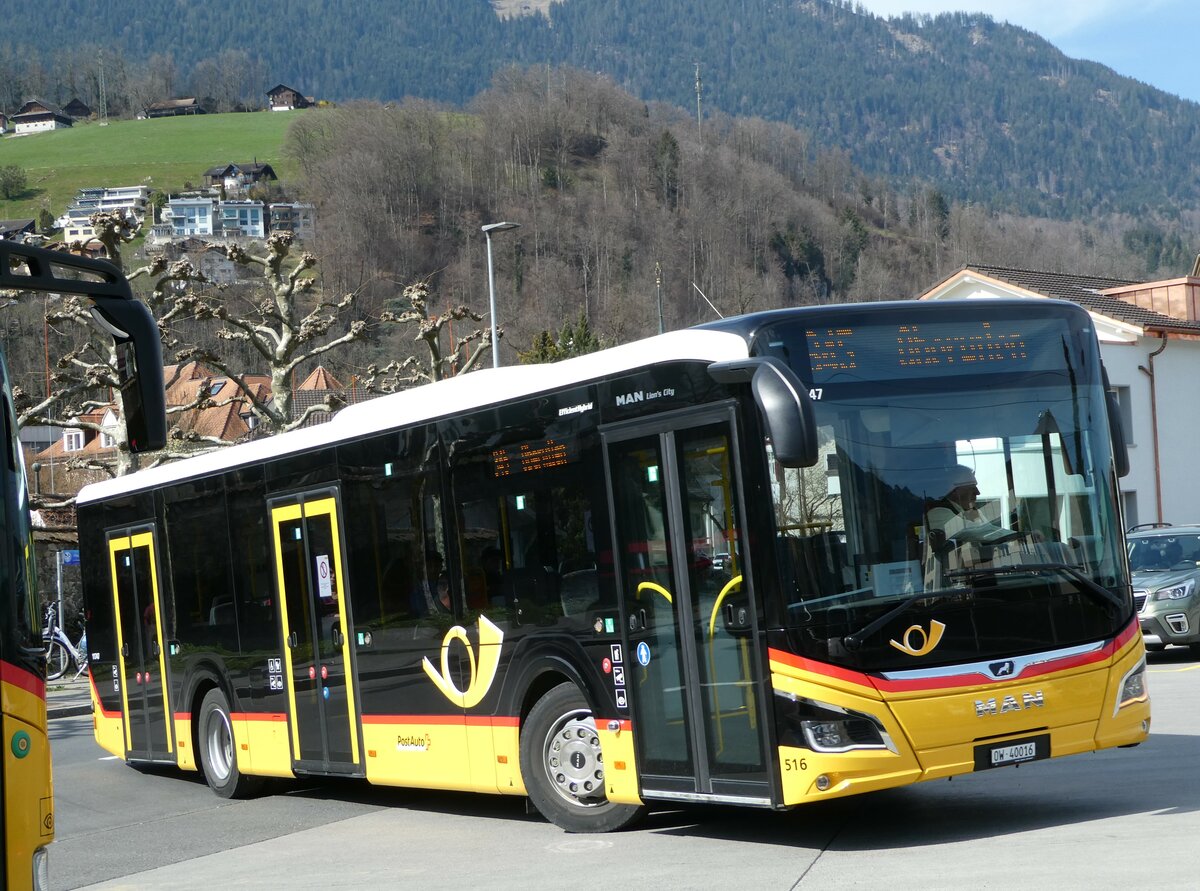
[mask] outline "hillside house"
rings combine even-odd
[[[36,234],[35,219],[18,219],[16,220],[0,220],[0,240],[23,242],[26,235]]]
[[[314,97],[306,97],[296,90],[283,84],[278,84],[267,92],[268,106],[271,111],[284,111],[307,108],[316,105]]]
[[[55,105],[35,99],[26,102],[11,119],[16,134],[34,133],[71,127],[73,123],[73,119]]]
[[[240,391],[230,379],[195,362],[164,366],[164,379],[166,386],[166,402],[168,407],[194,406],[205,393],[210,403],[204,407],[195,407],[168,415],[173,437],[177,435],[186,440],[233,443],[243,439],[256,425],[256,420]],[[242,377],[257,399],[266,401],[270,396],[270,378],[264,375],[249,374]]]
[[[179,238],[189,236],[212,236],[215,232],[217,199],[205,196],[192,196],[171,197],[161,215],[162,223],[170,226],[171,237]]]
[[[291,203],[273,203],[268,206],[269,228],[271,232],[290,232],[299,240],[310,239],[315,233],[314,208],[311,204]]]
[[[9,128],[9,118],[7,114],[0,112],[0,134],[3,134],[7,132]]]
[[[328,402],[336,408],[360,401],[366,394],[355,386],[352,379],[352,387],[346,387],[322,366],[319,366],[299,385],[294,389],[292,405],[292,417],[298,417],[310,406],[319,406]],[[301,426],[308,427],[323,423],[331,419],[332,413],[321,411],[312,414]]]
[[[85,241],[96,236],[89,220],[92,214],[102,211],[124,212],[134,217],[139,223],[145,219],[149,201],[150,188],[146,186],[128,186],[124,187],[93,187],[80,189],[63,214],[53,224],[63,232],[64,241]]]
[[[1111,386],[1119,401],[1132,470],[1120,483],[1126,527],[1149,522],[1200,523],[1200,479],[1194,472],[1191,450],[1200,438],[1200,414],[1191,407],[1195,381],[1200,380],[1200,257],[1190,276],[1161,281],[1143,282],[981,265],[969,265],[928,290],[918,299],[969,299],[995,297],[1056,298],[1073,301],[1087,309],[1095,324]]]
[[[167,100],[149,105],[144,112],[144,118],[156,118],[187,115],[205,114],[207,112],[194,97]]]
[[[246,192],[252,186],[260,182],[277,181],[277,176],[271,165],[266,163],[253,162],[244,164],[228,164],[211,168],[204,172],[204,182],[207,187],[225,190],[226,194],[238,194]]]
[[[218,205],[220,235],[229,238],[266,238],[266,212],[263,202],[246,200],[244,201],[221,201]]]
[[[86,120],[91,117],[92,112],[89,106],[76,97],[74,98],[62,108],[63,113],[75,120]]]

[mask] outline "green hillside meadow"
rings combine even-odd
[[[114,121],[103,127],[94,122],[80,123],[69,129],[0,139],[0,166],[16,165],[27,171],[27,191],[17,200],[0,200],[0,219],[35,218],[43,206],[57,217],[80,188],[125,186],[145,184],[159,190],[177,191],[187,183],[201,185],[204,171],[219,164],[255,161],[270,163],[282,181],[287,179],[291,168],[280,153],[290,124],[305,111],[265,112]]]

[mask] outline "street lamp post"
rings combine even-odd
[[[518,228],[519,224],[511,222],[498,222],[481,226],[487,242],[487,257],[489,288],[489,302],[491,333],[491,344],[493,356],[493,368],[499,368],[498,334],[495,293],[494,272],[491,233]]]

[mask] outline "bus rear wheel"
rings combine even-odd
[[[606,832],[624,828],[642,817],[646,811],[644,807],[609,802],[605,794],[604,765],[594,718],[580,690],[573,683],[564,683],[548,691],[533,707],[522,726],[520,736],[520,762],[527,793],[538,811],[554,824],[569,832]]]
[[[237,767],[235,743],[228,701],[220,688],[214,688],[205,695],[200,708],[198,724],[199,736],[199,752],[203,771],[208,785],[220,797],[234,799],[250,797],[262,789],[263,779],[242,774]]]

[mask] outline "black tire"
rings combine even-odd
[[[603,760],[592,714],[582,694],[574,684],[564,683],[550,690],[536,703],[523,723],[520,732],[520,766],[527,793],[537,810],[551,822],[568,832],[606,832],[621,829],[640,819],[647,810],[641,806],[611,803],[606,799]]]
[[[219,688],[214,688],[207,693],[201,705],[198,718],[198,750],[204,775],[209,786],[218,796],[229,799],[252,797],[263,787],[264,778],[245,775],[238,770],[236,759],[236,747],[227,699]]]
[[[46,680],[51,681],[57,680],[65,674],[71,663],[71,658],[65,646],[58,640],[52,639],[47,642],[47,667]]]

